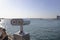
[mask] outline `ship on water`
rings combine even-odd
[[[60,20],[60,16],[57,16],[57,20]]]

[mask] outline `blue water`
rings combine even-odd
[[[31,19],[31,24],[29,25],[24,26],[24,30],[25,32],[29,32],[30,34],[30,39],[33,40],[60,40],[60,20],[45,20],[35,19]],[[20,27],[14,27],[10,28],[10,26],[8,30],[7,28],[7,32],[12,33],[10,34],[15,34],[13,33],[18,32],[19,28]],[[15,31],[12,31],[13,30]]]

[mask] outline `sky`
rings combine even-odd
[[[60,0],[0,0],[0,18],[56,18],[57,15],[60,15]]]

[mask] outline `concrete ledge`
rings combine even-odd
[[[14,36],[14,40],[30,40],[30,36],[29,33],[27,33],[21,34],[17,33],[12,36]]]

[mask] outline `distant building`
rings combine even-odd
[[[60,16],[57,16],[57,19],[60,19]]]

